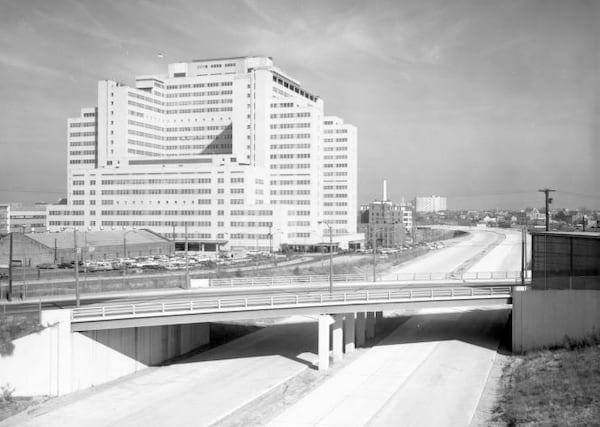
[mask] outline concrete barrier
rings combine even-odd
[[[547,347],[562,346],[567,339],[578,341],[588,338],[593,334],[600,334],[600,290],[514,290],[513,295],[512,328],[512,346],[513,352],[519,353]]]
[[[56,396],[98,385],[138,371],[184,354],[209,342],[209,324],[190,324],[127,328],[80,332],[71,332],[70,317],[70,310],[49,310],[42,312],[42,324],[47,325],[45,329],[38,333],[31,334],[13,341],[15,347],[12,355],[0,358],[0,384],[8,384],[15,389],[15,395],[23,396],[40,395],[49,395]]]

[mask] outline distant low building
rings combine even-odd
[[[6,234],[11,232],[22,233],[38,233],[47,231],[47,224],[46,203],[8,203],[4,204],[0,204],[0,234]]]
[[[146,230],[127,231],[121,230],[113,231],[78,231],[77,236],[77,247],[81,260],[99,261],[130,257],[153,256],[174,253],[173,242],[156,233]],[[50,233],[13,233],[13,254],[12,258],[15,265],[34,266],[44,263],[55,263],[72,262],[75,258],[75,237],[73,231]],[[0,264],[8,264],[9,254],[9,236],[5,236],[0,239]]]
[[[447,198],[433,195],[428,197],[416,197],[415,203],[417,212],[438,212],[447,210]]]

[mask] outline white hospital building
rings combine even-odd
[[[77,227],[82,230],[99,230],[145,228],[182,242],[186,225],[189,241],[199,250],[231,249],[275,250],[285,245],[297,250],[307,250],[329,242],[329,223],[337,247],[345,248],[363,239],[357,232],[357,129],[337,117],[325,116],[323,100],[276,66],[269,57],[239,57],[174,63],[169,65],[167,75],[138,76],[134,87],[112,81],[99,81],[97,107],[83,108],[79,117],[68,119],[68,204],[48,207],[48,227],[51,232]]]

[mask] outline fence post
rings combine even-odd
[[[102,309],[102,317],[105,317],[105,306],[103,306]]]
[[[217,307],[220,311],[221,307],[221,299],[218,299],[217,302]]]
[[[346,302],[347,300],[347,294],[348,293],[344,292],[343,297],[343,301]]]
[[[295,296],[296,304],[297,306],[299,303],[299,296],[297,295]]]
[[[134,315],[135,317],[136,312],[135,305],[132,305],[132,315]]]
[[[320,294],[320,303],[322,306],[323,302],[323,294]]]
[[[388,290],[388,300],[391,300],[391,290]]]
[[[272,306],[274,305],[274,299],[272,295],[270,298],[271,307]]]
[[[162,312],[165,312],[165,304],[163,303],[161,304],[162,308]]]

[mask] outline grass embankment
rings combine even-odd
[[[583,426],[600,425],[600,344],[587,347],[578,347],[574,349],[548,350],[533,353],[520,357],[516,357],[505,369],[502,379],[502,395],[493,421],[505,423],[510,426],[525,425],[560,425]]]
[[[25,314],[0,315],[0,357],[7,357],[13,354],[14,348],[13,341],[23,336],[39,331],[44,328],[40,324],[39,313],[29,313]],[[9,384],[5,384],[0,377],[0,421],[25,409],[30,406],[46,399],[45,397],[17,397],[13,396],[14,388]]]

